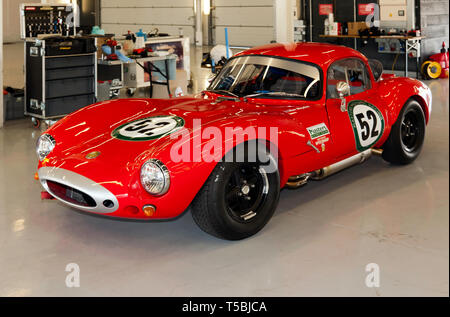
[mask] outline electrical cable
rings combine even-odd
[[[397,53],[395,57],[394,61],[392,65],[392,71],[394,71],[394,68],[400,53]]]

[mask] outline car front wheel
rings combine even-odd
[[[424,142],[426,125],[424,113],[419,103],[414,100],[410,100],[402,109],[396,122],[393,126],[388,139],[383,147],[383,158],[387,161],[393,164],[408,164],[414,161],[419,156]]]
[[[278,170],[256,162],[219,162],[215,168],[201,190],[193,201],[192,208],[193,219],[202,230],[217,237],[228,240],[238,240],[246,238],[255,234],[263,228],[272,216],[278,203],[280,188],[280,183]]]

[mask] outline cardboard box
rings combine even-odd
[[[368,29],[368,28],[365,22],[348,22],[348,35],[359,35],[359,30],[361,30]]]
[[[115,36],[112,34],[106,34],[104,35],[88,35],[89,37],[93,37],[97,38],[97,58],[101,58],[103,54],[102,47],[102,45],[105,45],[109,39],[110,40]]]

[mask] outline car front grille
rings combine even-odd
[[[48,180],[46,182],[49,190],[51,194],[69,203],[80,206],[87,207],[96,207],[97,204],[93,198],[87,194],[69,186],[52,181]]]

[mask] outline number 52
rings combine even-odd
[[[362,140],[365,141],[370,137],[372,138],[376,138],[379,134],[380,130],[377,130],[377,126],[378,120],[376,114],[371,110],[369,110],[365,112],[367,114],[361,113],[356,114],[356,118],[357,118],[362,130],[361,137]],[[371,124],[368,123],[370,122]]]

